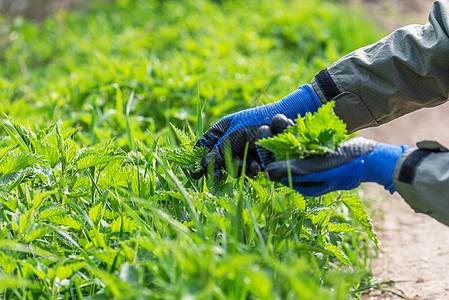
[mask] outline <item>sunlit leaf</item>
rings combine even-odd
[[[353,214],[356,219],[368,235],[370,239],[374,242],[377,247],[378,243],[377,235],[374,230],[371,220],[367,212],[366,208],[362,202],[357,196],[353,195],[348,195],[343,198],[343,202]]]
[[[334,151],[336,146],[347,139],[346,132],[346,124],[335,115],[333,111],[334,102],[329,102],[318,109],[316,113],[307,113],[304,118],[299,117],[296,121],[296,124],[287,128],[284,132],[273,137],[264,139],[257,141],[257,144],[265,148],[274,153],[276,160],[281,160],[299,158],[304,158],[313,155],[320,155]]]

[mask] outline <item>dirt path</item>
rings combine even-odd
[[[416,214],[412,210],[397,193],[392,198],[388,193],[377,186],[369,185],[364,188],[367,195],[381,198],[382,219],[375,220],[375,226],[381,242],[379,257],[373,261],[373,276],[379,281],[398,281],[391,290],[402,293],[408,298],[413,299],[425,300],[449,299],[449,227],[441,224],[426,215]],[[408,115],[376,128],[362,130],[359,134],[380,141],[397,145],[404,144],[413,145],[418,141],[425,139],[432,139],[449,146],[449,103],[435,108],[422,110]],[[392,294],[375,291],[363,299],[399,299],[401,298]]]
[[[386,192],[374,185],[367,185],[364,190],[367,195],[385,199],[381,202],[382,219],[375,220],[375,226],[381,242],[380,253],[379,257],[373,261],[373,277],[379,281],[397,281],[394,286],[389,288],[407,299],[427,299],[432,300],[449,299],[449,227],[443,225],[425,215],[415,214],[397,193],[392,197]],[[406,144],[413,146],[418,141],[425,139],[437,140],[443,144],[449,145],[449,103],[435,108],[418,111],[376,128],[362,130],[359,134],[380,141],[397,145]],[[364,2],[374,14],[376,20],[386,28],[391,30],[410,23],[425,23],[433,0],[372,0]],[[363,297],[363,299],[402,299],[396,295],[376,290]]]

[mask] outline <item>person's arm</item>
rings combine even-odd
[[[428,214],[439,221],[449,226],[449,153],[447,149],[434,142],[422,142],[418,144],[418,149],[411,149],[405,152],[399,159],[395,167],[393,174],[393,184],[397,191],[410,206],[417,212]]]
[[[417,212],[426,214],[449,226],[449,150],[435,142],[428,141],[417,143],[418,148],[411,148],[407,146],[397,146],[381,143],[361,137],[357,137],[346,141],[336,148],[335,152],[306,158],[275,161],[273,154],[265,151],[261,156],[262,164],[266,165],[265,174],[271,180],[279,182],[294,189],[304,195],[309,196],[319,196],[333,191],[348,190],[358,187],[362,182],[376,182],[392,193],[397,191],[410,206]],[[258,138],[270,137],[280,132],[270,126],[260,126],[257,134]],[[284,128],[292,124],[285,124]]]
[[[358,187],[362,182],[375,182],[381,184],[393,194],[396,190],[402,197],[416,212],[428,214],[440,222],[449,226],[449,150],[437,143],[428,141],[418,143],[418,148],[411,148],[404,145],[400,147],[381,143],[361,137],[356,137],[341,144],[334,153],[302,159],[292,159],[288,161],[277,161],[268,163],[266,170],[266,176],[270,179],[291,187],[306,196],[319,196],[333,191],[348,190]]]
[[[296,119],[298,115],[303,116],[308,112],[316,112],[321,105],[320,99],[317,96],[310,85],[305,84],[282,99],[276,102],[245,110],[223,117],[199,138],[194,147],[206,147],[209,151],[202,160],[201,164],[204,169],[196,173],[191,173],[192,178],[197,179],[201,178],[206,173],[212,174],[218,179],[222,179],[222,168],[226,169],[230,171],[234,169],[232,176],[240,176],[243,166],[246,145],[248,144],[248,152],[245,169],[246,173],[249,177],[255,176],[260,170],[260,161],[255,148],[255,140],[256,132],[259,126],[269,124],[272,118],[277,114],[283,114],[291,119]],[[227,146],[234,161],[235,168],[228,166],[225,157],[225,149]]]
[[[429,22],[424,25],[411,25],[397,30],[377,43],[359,49],[345,56],[316,75],[311,84],[322,102],[335,101],[335,112],[347,124],[350,131],[383,124],[408,113],[424,107],[432,107],[448,101],[449,85],[449,1],[441,0],[434,3],[429,18]]]

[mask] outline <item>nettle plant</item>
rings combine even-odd
[[[283,132],[273,137],[262,139],[256,142],[259,145],[273,153],[277,161],[289,159],[304,158],[315,155],[322,155],[327,153],[334,152],[336,147],[341,143],[349,138],[346,128],[346,124],[335,115],[333,111],[334,102],[330,102],[319,108],[315,114],[307,113],[304,118],[299,117],[295,120],[295,124],[286,128]]]
[[[136,140],[133,152],[114,148],[108,143],[91,147],[81,147],[76,140],[76,129],[62,129],[56,124],[37,132],[9,118],[2,127],[7,133],[0,150],[0,295],[5,299],[71,298],[94,297],[177,299],[189,296],[206,299],[257,298],[347,299],[348,295],[363,291],[359,281],[366,277],[368,239],[378,243],[365,207],[355,193],[335,193],[316,198],[304,197],[294,191],[268,181],[261,174],[254,179],[243,177],[236,179],[228,177],[220,183],[208,177],[196,182],[189,177],[188,170],[197,168],[198,161],[205,153],[205,149],[191,150],[196,134],[173,128],[181,146],[160,146],[162,139],[155,137],[154,144],[146,145]]]

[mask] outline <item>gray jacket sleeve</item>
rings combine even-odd
[[[425,107],[432,107],[443,103],[448,100],[449,86],[449,0],[439,0],[434,3],[429,18],[429,22],[424,25],[411,25],[397,30],[378,42],[350,53],[316,75],[311,84],[323,103],[334,100],[336,114],[345,121],[350,131],[383,124],[410,112]]]
[[[449,153],[447,149],[435,142],[426,142],[418,143],[418,149],[411,149],[405,152],[400,158],[394,169],[393,178],[393,184],[395,188],[408,204],[417,212],[425,213],[433,217],[439,221],[449,226]]]

